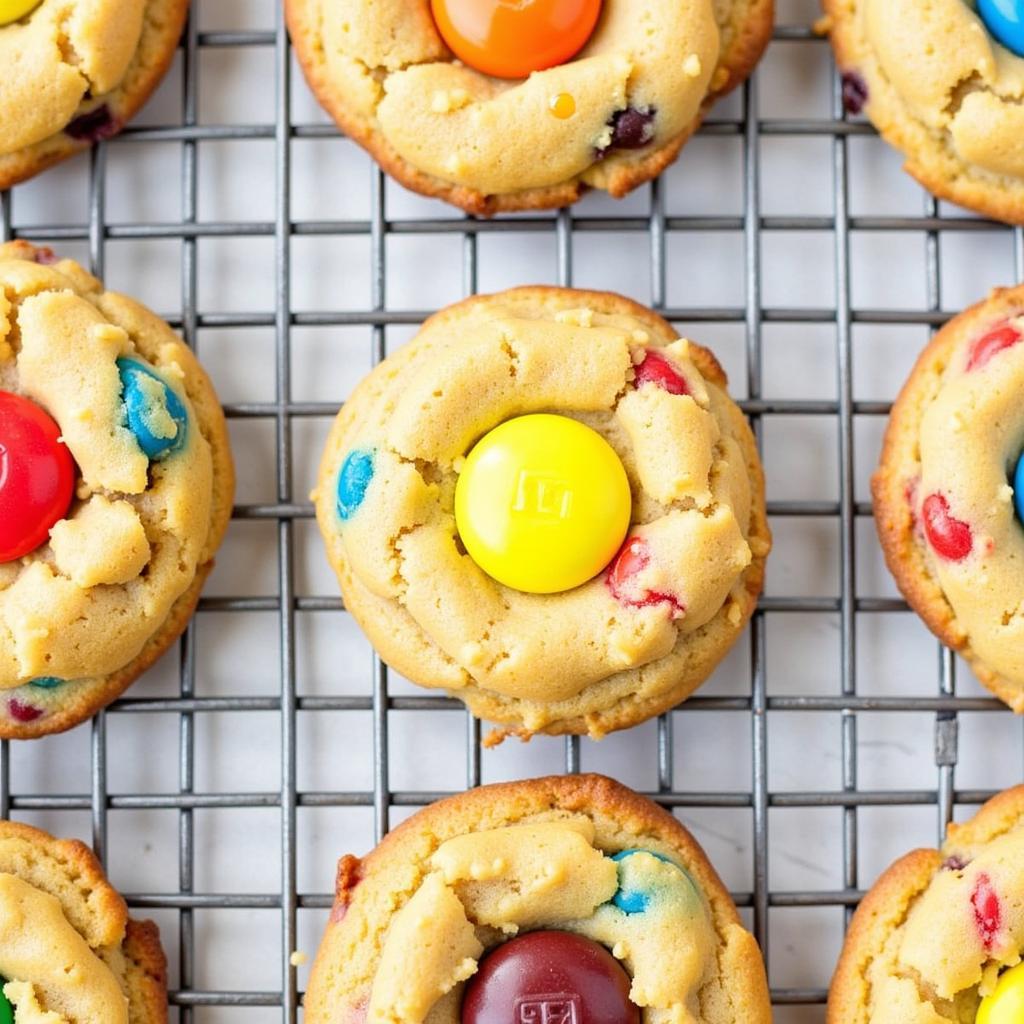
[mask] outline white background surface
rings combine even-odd
[[[761,243],[762,306],[823,310],[836,301],[832,137],[816,136],[770,134],[759,140],[762,215],[820,217],[820,230],[765,230]],[[748,896],[753,886],[751,712],[682,710],[673,714],[674,790],[741,795],[734,808],[684,807],[680,812],[732,889]],[[195,892],[278,895],[281,875],[280,811],[270,806],[195,811]],[[204,611],[195,624],[197,696],[276,696],[280,691],[277,613]],[[195,912],[195,989],[274,992],[281,981],[280,912],[241,908]],[[278,794],[280,787],[280,713],[235,711],[195,716],[196,792]],[[897,611],[856,616],[856,685],[859,696],[936,696],[939,647],[911,613]],[[774,807],[769,812],[769,882],[773,893],[843,889],[842,808]],[[198,142],[199,220],[274,222],[274,143],[268,138]],[[371,161],[347,140],[326,137],[292,142],[292,219],[368,221],[371,211]],[[864,791],[935,791],[934,712],[858,712],[856,780]],[[767,415],[762,426],[770,501],[839,499],[837,417]],[[765,613],[768,696],[835,695],[841,693],[839,614]],[[457,790],[465,785],[467,722],[463,711],[390,711],[389,783],[397,791]],[[851,241],[853,310],[926,310],[926,233],[853,229]],[[341,233],[292,239],[292,307],[300,312],[370,309],[370,236]],[[772,793],[842,790],[839,712],[770,711],[767,724],[768,782]],[[298,712],[298,791],[373,791],[370,712]],[[670,231],[667,241],[667,302],[674,307],[745,306],[743,231]],[[181,143],[148,141],[108,145],[107,222],[180,221]],[[202,125],[272,123],[275,93],[272,45],[200,50],[198,119]],[[116,808],[109,812],[108,866],[113,882],[126,893],[175,893],[178,885],[178,811]],[[296,619],[299,696],[370,695],[371,649],[345,613],[299,611]],[[107,715],[110,794],[177,794],[179,723],[176,713]],[[199,238],[199,312],[274,311],[274,238]],[[836,400],[836,324],[772,323],[763,326],[763,398]],[[463,236],[405,233],[387,239],[387,309],[431,310],[463,296]],[[699,135],[663,180],[667,215],[743,215],[742,136]],[[826,987],[841,942],[844,910],[831,906],[773,907],[769,916],[770,979],[774,988]],[[773,517],[777,545],[769,565],[767,595],[839,598],[840,534],[837,517]],[[831,117],[831,53],[822,41],[775,41],[756,75],[763,121]],[[372,360],[369,326],[292,329],[292,398],[340,404]],[[1013,231],[943,230],[939,244],[942,310],[954,311],[1015,276]],[[198,347],[225,403],[274,401],[274,331],[262,328],[200,330]],[[374,841],[372,806],[298,809],[298,892],[327,895],[339,853],[368,851]],[[996,790],[1021,780],[1022,731],[1008,710],[961,712],[957,790]],[[169,315],[182,312],[181,238],[106,241],[106,282]],[[650,239],[637,231],[573,232],[573,283],[651,300]],[[923,215],[927,197],[900,169],[900,158],[872,136],[849,140],[851,214],[855,217]],[[86,725],[62,736],[10,747],[10,786],[13,794],[89,794],[90,730]],[[854,325],[852,380],[856,402],[891,400],[929,332],[923,325]],[[277,522],[234,521],[206,592],[215,596],[274,596],[278,583]],[[862,807],[857,811],[860,888],[905,849],[936,841],[936,804]],[[552,230],[479,235],[479,289],[557,280],[556,237]],[[88,222],[89,159],[84,155],[13,191],[14,229]],[[580,748],[583,769],[604,771],[643,791],[658,787],[654,722]],[[241,506],[276,501],[274,420],[232,419]],[[484,782],[563,770],[565,742],[543,738],[482,753]],[[200,30],[274,29],[273,0],[198,0]],[[719,354],[738,397],[746,397],[745,328],[736,323],[679,325]],[[313,521],[295,525],[297,595],[337,595]],[[869,517],[860,516],[856,528],[857,596],[894,597]],[[293,422],[294,499],[305,503],[329,419],[303,418]],[[865,502],[885,418],[859,414],[854,421],[856,498]],[[742,642],[700,694],[750,696],[750,644]],[[181,56],[137,124],[181,124]],[[173,650],[129,692],[132,698],[178,695],[179,652]],[[460,217],[460,213],[386,185],[387,218]],[[649,187],[621,202],[590,196],[574,209],[575,216],[648,215]],[[90,838],[89,811],[14,812],[57,833]],[[282,1019],[279,1007],[198,1009],[193,1020],[253,1023]],[[298,125],[326,121],[296,70],[291,114]],[[819,13],[813,0],[779,0],[778,24],[808,26]],[[300,947],[313,954],[327,911],[300,910]],[[178,916],[157,911],[177,986]],[[822,1006],[779,1007],[780,1021],[822,1021]],[[743,116],[740,95],[717,107],[713,120]],[[984,695],[967,670],[960,668],[957,695]],[[59,251],[87,260],[85,240],[59,243]],[[402,344],[414,327],[388,328],[388,348]],[[421,693],[392,675],[391,696]]]

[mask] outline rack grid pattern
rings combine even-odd
[[[90,810],[94,845],[101,858],[106,845],[109,809],[177,809],[180,883],[177,892],[128,894],[134,908],[170,908],[180,915],[180,979],[170,998],[184,1023],[202,1006],[278,1006],[285,1023],[298,1019],[300,998],[290,954],[297,946],[297,910],[330,906],[328,894],[296,892],[296,817],[298,807],[372,806],[377,837],[388,831],[390,808],[424,804],[446,793],[397,791],[388,782],[388,710],[464,712],[459,701],[433,696],[389,697],[387,667],[374,660],[371,697],[298,697],[296,685],[295,618],[298,611],[344,611],[336,596],[297,597],[294,564],[295,521],[312,517],[312,509],[292,488],[292,428],[297,417],[327,417],[337,410],[327,403],[292,400],[290,332],[294,326],[369,326],[374,363],[384,357],[387,326],[419,323],[430,311],[389,310],[385,288],[387,238],[406,233],[454,234],[462,238],[464,292],[477,291],[479,237],[510,231],[554,234],[560,284],[573,284],[573,235],[611,230],[643,233],[648,241],[654,307],[672,321],[740,323],[745,329],[749,397],[742,405],[760,432],[771,415],[834,417],[839,430],[839,500],[772,502],[772,517],[831,517],[840,533],[839,597],[765,597],[751,624],[751,695],[691,698],[686,712],[727,711],[749,714],[753,756],[749,791],[737,794],[673,789],[672,716],[658,721],[656,800],[669,808],[734,807],[753,809],[753,889],[733,894],[739,906],[751,908],[754,933],[769,957],[769,908],[831,906],[852,910],[860,897],[857,857],[858,808],[882,805],[933,805],[939,831],[951,819],[955,803],[980,803],[991,792],[955,789],[958,712],[1003,710],[995,699],[957,696],[953,656],[938,648],[934,697],[858,696],[855,664],[856,614],[904,610],[900,600],[857,597],[855,585],[855,524],[871,510],[854,499],[853,417],[886,415],[887,403],[853,401],[850,330],[854,324],[939,324],[939,232],[1008,232],[1002,224],[945,217],[931,199],[919,216],[850,216],[847,140],[874,131],[843,112],[840,81],[835,77],[830,119],[759,119],[756,75],[742,88],[744,117],[707,123],[702,134],[741,137],[744,168],[744,209],[740,216],[666,216],[660,183],[653,183],[649,216],[584,217],[573,211],[494,219],[386,219],[383,174],[373,170],[369,221],[294,220],[289,206],[292,140],[336,137],[333,126],[292,123],[290,109],[293,74],[281,10],[274,31],[198,31],[194,16],[182,40],[183,82],[181,126],[131,129],[92,150],[88,223],[13,228],[11,194],[0,194],[0,239],[23,237],[44,242],[87,241],[92,271],[103,275],[105,242],[114,238],[182,240],[181,313],[167,318],[193,344],[200,328],[272,327],[276,338],[276,398],[226,404],[228,417],[272,420],[276,431],[276,502],[235,507],[235,519],[271,521],[277,528],[279,593],[272,597],[206,597],[199,613],[265,611],[279,616],[280,694],[273,697],[196,697],[194,623],[181,641],[180,695],[173,698],[123,698],[91,723],[91,792],[87,795],[24,795],[11,791],[9,744],[0,744],[0,811]],[[198,808],[279,807],[282,874],[277,895],[211,894],[194,891],[194,813]],[[269,991],[202,991],[194,988],[193,911],[210,907],[280,910],[283,988]],[[272,711],[280,718],[281,786],[276,792],[206,794],[194,791],[196,715]],[[203,140],[272,139],[275,147],[275,214],[272,221],[224,222],[198,220],[197,144]],[[769,889],[768,811],[774,807],[833,807],[842,809],[843,886],[835,891],[781,891]],[[293,312],[290,293],[290,240],[303,234],[368,236],[372,260],[370,308],[357,312]],[[838,614],[842,686],[833,696],[768,696],[766,684],[765,613]],[[313,792],[297,788],[297,711],[370,711],[373,713],[373,790]],[[856,756],[858,713],[868,711],[934,713],[935,787],[927,790],[866,790],[858,787]],[[183,186],[180,222],[108,224],[105,215],[105,172],[108,149],[138,142],[180,143]],[[275,71],[275,122],[267,125],[200,125],[197,114],[199,52],[201,48],[272,47]],[[669,307],[666,302],[666,237],[672,231],[710,232],[729,230],[743,232],[746,303],[733,307]],[[276,295],[273,313],[202,312],[197,305],[197,241],[214,237],[270,236],[275,240]],[[778,711],[838,712],[841,716],[841,789],[773,793],[768,780],[766,714]],[[854,231],[924,233],[927,247],[927,309],[853,308],[850,283],[850,233]],[[759,191],[759,142],[768,136],[804,136],[830,139],[835,201],[833,216],[763,216]],[[837,400],[770,400],[762,397],[762,324],[775,322],[836,324]],[[107,786],[107,717],[127,712],[177,716],[179,735],[179,787],[175,793],[110,795]],[[834,236],[835,307],[767,309],[762,303],[762,231],[828,231]],[[481,782],[481,725],[467,716],[466,787]],[[822,1004],[826,993],[820,989],[775,988],[776,1005]],[[564,750],[564,771],[580,770],[580,740],[568,738]],[[810,28],[781,26],[776,40],[816,41]],[[1012,231],[1017,276],[1024,279],[1024,231]]]

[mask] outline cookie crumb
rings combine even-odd
[[[289,958],[291,966],[295,967],[299,967],[308,962],[308,955],[301,951],[293,951]]]
[[[443,114],[456,111],[466,106],[470,101],[469,94],[464,90],[459,88],[450,90],[437,90],[433,95],[431,103],[431,110],[435,113]]]
[[[466,167],[465,161],[457,154],[451,154],[448,158],[445,165],[447,171],[451,174],[457,175],[463,173]]]
[[[593,327],[593,311],[586,308],[567,310],[558,312],[555,317],[556,322],[585,328]]]
[[[691,53],[683,62],[683,70],[686,75],[691,78],[698,78],[702,72],[702,64],[699,55],[695,53]]]
[[[93,335],[98,341],[109,342],[123,342],[127,340],[127,334],[123,329],[113,324],[107,323],[97,324],[92,328]]]

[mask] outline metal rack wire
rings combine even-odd
[[[955,789],[958,711],[1004,711],[995,699],[957,697],[953,657],[940,650],[935,696],[859,696],[856,671],[857,614],[902,610],[901,601],[857,596],[854,527],[871,509],[854,499],[853,418],[886,415],[887,403],[854,401],[851,336],[853,324],[940,324],[938,233],[954,223],[930,200],[920,216],[851,216],[848,183],[848,140],[873,131],[843,113],[840,83],[835,81],[830,119],[759,119],[756,76],[743,88],[743,118],[709,123],[702,133],[742,139],[745,202],[741,216],[667,216],[661,184],[653,184],[649,216],[593,217],[572,211],[489,220],[433,218],[387,219],[382,174],[372,173],[369,220],[295,220],[290,206],[293,141],[336,136],[333,127],[291,122],[293,80],[288,42],[279,10],[273,32],[199,32],[193,17],[182,42],[183,80],[181,124],[170,128],[133,128],[92,150],[87,223],[14,227],[10,194],[0,195],[0,238],[87,242],[93,272],[102,275],[107,240],[167,238],[182,241],[181,314],[167,317],[193,345],[201,328],[272,327],[276,343],[276,396],[272,402],[245,401],[225,405],[229,417],[272,421],[276,435],[276,494],[274,502],[238,506],[234,518],[276,523],[279,592],[272,597],[206,597],[199,613],[264,611],[279,617],[280,693],[272,697],[197,697],[194,623],[182,639],[179,697],[121,699],[91,723],[92,791],[79,795],[28,795],[11,791],[9,744],[0,744],[0,813],[62,809],[90,810],[94,845],[101,857],[106,847],[109,809],[170,809],[178,811],[178,891],[128,894],[131,907],[170,909],[179,915],[180,976],[170,999],[185,1023],[198,1007],[280,1007],[282,1021],[295,1022],[301,1000],[289,954],[297,947],[298,910],[330,906],[329,894],[296,892],[296,818],[298,807],[372,807],[378,837],[388,829],[391,808],[424,804],[445,794],[394,790],[389,781],[388,710],[440,710],[463,715],[460,702],[435,696],[389,697],[388,669],[376,658],[370,696],[298,697],[296,682],[296,613],[306,611],[343,612],[336,596],[298,596],[294,560],[296,521],[312,517],[311,506],[292,491],[292,429],[297,418],[331,416],[334,405],[292,399],[290,332],[295,326],[369,326],[374,363],[384,357],[386,327],[419,323],[430,311],[391,310],[385,288],[387,239],[404,233],[454,234],[462,239],[464,291],[477,291],[479,237],[509,231],[554,234],[559,283],[573,284],[574,237],[609,230],[644,233],[648,241],[654,307],[672,320],[742,324],[745,331],[748,399],[742,404],[760,433],[769,416],[833,416],[838,427],[839,500],[772,502],[773,518],[828,517],[840,528],[839,595],[832,597],[767,597],[751,625],[751,693],[747,696],[695,696],[685,712],[728,711],[749,716],[753,757],[749,791],[736,794],[674,789],[672,716],[661,716],[657,732],[657,800],[670,808],[725,807],[752,809],[753,889],[734,894],[738,905],[751,909],[754,932],[770,958],[768,916],[775,907],[838,907],[850,912],[860,897],[857,856],[858,809],[878,805],[934,805],[940,831],[956,804],[979,802],[990,793]],[[194,812],[200,808],[279,808],[282,874],[277,894],[214,894],[195,891]],[[278,910],[281,918],[282,989],[262,991],[196,990],[193,911],[222,908]],[[195,791],[195,717],[209,712],[272,712],[280,716],[280,791],[215,793]],[[197,145],[205,140],[272,139],[275,147],[275,212],[272,221],[210,222],[198,218]],[[290,240],[303,235],[355,235],[369,238],[372,265],[370,306],[362,311],[293,312],[290,289]],[[833,891],[781,891],[769,888],[769,808],[830,807],[842,809],[842,887]],[[373,786],[367,790],[303,791],[298,788],[296,724],[299,711],[367,711],[373,716]],[[768,696],[765,615],[776,613],[839,616],[841,688],[831,696]],[[858,787],[856,752],[858,712],[933,712],[935,788],[869,791]],[[183,188],[179,222],[108,224],[104,178],[109,147],[163,141],[180,145]],[[272,47],[276,80],[274,124],[201,126],[197,116],[199,54],[202,48]],[[927,240],[927,309],[853,308],[850,284],[850,231],[924,232]],[[227,313],[198,309],[197,242],[207,237],[272,236],[275,246],[275,305],[272,313]],[[832,791],[773,792],[768,782],[767,713],[787,711],[835,712],[841,715],[841,787]],[[668,306],[666,240],[671,232],[742,231],[746,295],[743,305],[716,307]],[[770,136],[803,136],[831,139],[835,210],[831,216],[763,216],[759,184],[760,142]],[[837,399],[777,400],[762,397],[762,325],[775,322],[836,324]],[[762,303],[762,231],[830,231],[834,238],[836,304],[825,308],[766,308]],[[108,716],[127,713],[175,716],[178,723],[178,790],[159,794],[110,794],[108,784]],[[467,717],[466,787],[481,782],[481,725]],[[775,988],[776,1005],[823,1004],[822,989]],[[581,743],[571,738],[564,745],[564,771],[580,770]],[[1001,224],[957,219],[957,231],[1007,232]],[[780,27],[776,39],[805,42],[817,38],[805,27]],[[1024,233],[1013,231],[1016,274],[1024,278]]]

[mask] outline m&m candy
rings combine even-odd
[[[23,18],[40,4],[42,0],[0,0],[0,26],[12,23]],[[2,1024],[2,1017],[0,1017],[0,1024]]]
[[[976,1024],[1020,1024],[1024,1019],[1024,964],[1018,964],[1001,975],[993,992],[983,999],[975,1019]]]
[[[1017,515],[1021,522],[1024,523],[1024,452],[1017,461],[1013,482],[1014,499]]]
[[[561,64],[572,58],[585,44],[593,31],[600,13],[601,0],[432,0],[432,11],[440,34],[453,53],[468,66],[489,75],[502,78],[525,78],[533,72]]]
[[[66,446],[60,442],[60,429],[54,420],[41,408],[30,400],[9,392],[0,392],[0,562],[9,562],[28,554],[46,541],[50,528],[66,515],[73,496],[75,476],[74,462]]]
[[[978,13],[988,30],[998,42],[1018,56],[1024,56],[1024,0],[977,0]]]
[[[0,976],[0,1024],[14,1024],[14,1008],[2,991],[7,979]]]
[[[598,574],[616,554],[629,526],[632,501],[628,478],[616,453],[598,433],[575,420],[553,414],[533,414],[509,420],[486,434],[468,454],[454,493],[457,530],[468,553],[485,572],[508,587],[531,593],[552,593],[575,588]]]
[[[339,517],[344,521],[349,520],[361,506],[374,474],[374,457],[372,451],[354,450],[347,455],[339,472],[337,488],[337,508]]]
[[[134,359],[118,358],[117,362],[127,423],[147,457],[152,460],[158,460],[183,447],[187,433],[188,416],[184,405],[167,383],[147,366]]]
[[[640,1009],[629,1000],[630,978],[622,967],[603,946],[578,935],[556,931],[536,931],[513,939],[499,946],[481,961],[478,971],[467,984],[461,1011],[461,1024],[521,1024],[525,1022],[575,1022],[579,1024],[639,1024]]]

